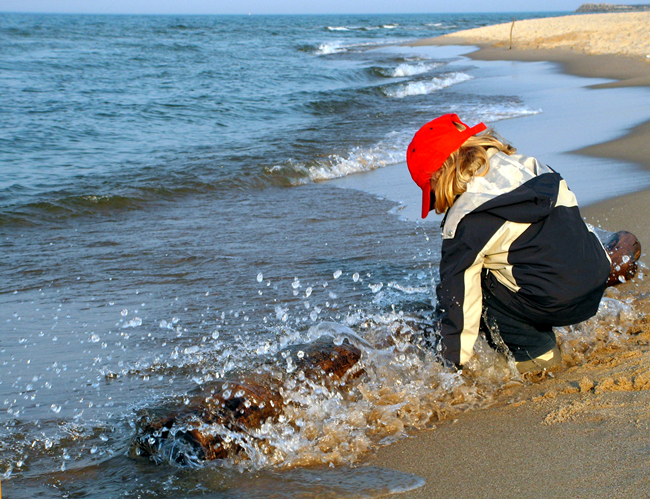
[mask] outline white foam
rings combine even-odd
[[[370,42],[354,43],[345,43],[341,40],[338,41],[326,42],[319,44],[315,54],[322,55],[327,55],[331,54],[357,50],[363,50],[377,47],[394,45],[394,40],[379,40]]]
[[[347,51],[347,48],[342,42],[338,41],[336,42],[329,42],[320,44],[317,49],[316,53],[321,55],[325,55],[344,52]]]
[[[423,63],[415,64],[411,64],[401,63],[388,74],[392,77],[402,77],[413,76],[421,74],[426,73],[440,66],[442,63],[431,63],[427,64]]]
[[[399,27],[399,24],[395,23],[393,24],[388,24],[376,26],[327,26],[326,29],[328,31],[369,31],[381,29],[394,29]]]
[[[483,104],[469,107],[461,106],[455,106],[448,111],[453,112],[458,114],[464,118],[467,122],[482,122],[491,123],[514,118],[539,114],[543,113],[543,109],[534,108],[517,103],[510,104],[504,103],[495,105]]]
[[[305,179],[297,183],[328,180],[347,176],[356,173],[370,171],[390,165],[397,164],[404,161],[405,148],[411,138],[408,133],[391,132],[386,138],[375,145],[366,148],[358,147],[354,148],[347,156],[331,155],[326,159],[311,165],[297,164],[290,165],[292,169],[306,175]],[[271,170],[281,169],[283,167],[275,167]]]
[[[473,77],[465,73],[452,73],[443,77],[437,77],[427,81],[410,82],[402,85],[381,89],[388,98],[402,98],[410,96],[429,94],[444,88],[448,87],[473,79]]]
[[[419,293],[424,294],[429,292],[429,286],[421,286],[417,287],[401,285],[395,282],[389,282],[387,287],[395,289],[407,294],[414,294]]]

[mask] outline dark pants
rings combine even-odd
[[[483,308],[481,324],[481,331],[485,334],[489,344],[497,350],[502,351],[507,347],[513,355],[517,362],[526,361],[537,357],[547,352],[557,345],[555,335],[550,325],[527,323],[523,317],[518,317],[515,312],[507,308],[488,291],[483,290]]]

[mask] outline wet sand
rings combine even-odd
[[[650,275],[606,291],[606,295],[627,302],[633,312],[633,332],[625,341],[609,342],[606,337],[594,348],[588,349],[580,361],[574,361],[566,354],[564,366],[550,375],[527,378],[524,386],[506,389],[490,408],[463,413],[455,419],[440,422],[432,429],[378,450],[371,464],[417,474],[427,479],[425,487],[398,496],[405,498],[444,498],[479,497],[483,498],[612,497],[647,497],[649,492],[650,458],[650,279]],[[615,48],[617,36],[600,37],[611,41],[609,46],[603,43],[599,54],[591,55],[579,39],[597,36],[591,31],[580,27],[581,19],[591,16],[568,16],[576,21],[574,26],[563,18],[534,21],[547,25],[550,42],[520,43],[517,50],[503,49],[503,40],[487,37],[491,33],[500,33],[504,29],[483,28],[417,43],[481,45],[481,49],[468,57],[487,60],[551,61],[560,63],[564,71],[575,75],[611,78],[618,81],[593,87],[650,85],[650,64],[642,58]],[[642,262],[647,262],[646,252],[650,245],[650,191],[643,191],[597,203],[581,210],[587,221],[608,230],[629,230],[638,236],[644,248]],[[625,137],[579,150],[574,153],[631,161],[650,168],[650,126],[649,122],[629,130]],[[621,29],[614,16],[631,17],[626,14],[601,14],[602,29]],[[636,45],[643,48],[650,38],[628,25],[627,32],[637,35]],[[574,40],[574,46],[552,45],[561,40]],[[564,38],[556,32],[557,25],[566,30]],[[650,12],[638,21],[648,25]],[[589,18],[593,30],[599,23]]]

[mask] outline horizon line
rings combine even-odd
[[[242,16],[246,17],[261,16],[339,16],[349,15],[353,16],[360,15],[455,15],[462,14],[515,14],[519,13],[523,14],[538,13],[544,14],[559,13],[574,13],[581,14],[575,11],[551,10],[500,10],[498,11],[468,11],[446,12],[350,12],[344,13],[340,12],[334,13],[226,13],[186,13],[180,12],[176,13],[152,12],[62,12],[11,11],[0,11],[0,15],[4,14],[43,15],[91,15],[114,16],[128,15],[135,16]]]

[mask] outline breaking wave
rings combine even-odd
[[[452,73],[448,75],[434,78],[428,81],[423,81],[411,82],[404,84],[382,88],[383,93],[390,98],[403,98],[412,96],[429,94],[448,87],[473,79],[473,77],[465,73]]]
[[[380,76],[388,78],[398,78],[415,76],[427,73],[443,65],[442,63],[434,62],[420,62],[416,64],[412,63],[402,63],[393,68],[374,68],[374,71]]]
[[[397,133],[393,131],[385,139],[374,145],[366,147],[355,147],[346,155],[331,154],[325,159],[314,160],[308,163],[289,161],[284,164],[271,167],[267,170],[268,174],[294,177],[294,185],[310,182],[315,182],[334,179],[357,173],[373,170],[405,161],[405,148],[410,138],[410,132]]]

